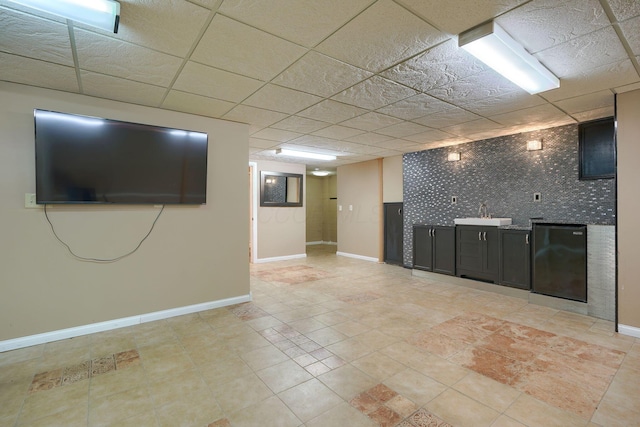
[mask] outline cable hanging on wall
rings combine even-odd
[[[134,249],[120,256],[114,258],[106,259],[79,256],[72,250],[70,246],[61,239],[56,232],[54,227],[48,215],[47,206],[45,203],[44,207],[44,211],[46,219],[50,226],[54,236],[61,244],[65,246],[69,253],[75,258],[82,261],[100,263],[111,263],[116,262],[136,252],[141,246],[144,241],[149,237],[162,213],[164,211],[165,205],[162,206],[146,235],[143,237]]]

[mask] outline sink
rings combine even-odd
[[[512,218],[479,218],[458,218],[454,219],[454,224],[459,225],[466,225],[489,226],[503,226],[512,224]]]

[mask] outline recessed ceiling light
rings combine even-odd
[[[559,79],[546,68],[534,57],[530,54],[503,29],[493,21],[490,21],[465,31],[458,36],[459,46],[514,83],[531,94],[535,94],[560,87]]]
[[[58,0],[54,1],[48,0],[8,0],[11,2],[62,17],[71,20],[116,33],[118,32],[120,9],[120,5],[117,1],[111,0]]]
[[[319,160],[335,160],[337,156],[310,152],[297,151],[288,149],[276,149],[276,155],[295,157]]]
[[[315,170],[311,172],[312,175],[316,176],[325,177],[323,176],[327,176],[331,173],[329,171],[319,170]]]

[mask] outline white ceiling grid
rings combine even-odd
[[[307,162],[309,166],[334,166],[603,117],[613,115],[614,93],[640,88],[640,0],[282,0],[121,0],[120,33],[113,34],[37,12],[0,0],[0,80],[241,122],[250,124],[250,159],[274,159],[276,148],[292,148],[338,155],[336,162]],[[492,18],[561,79],[561,88],[531,96],[457,47],[457,33]]]

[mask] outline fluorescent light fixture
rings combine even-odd
[[[327,176],[331,173],[328,171],[319,170],[315,170],[311,172],[312,175],[322,177]]]
[[[465,31],[458,36],[458,45],[514,83],[531,94],[547,91],[560,87],[559,79],[554,75],[512,38],[495,22],[490,21]]]
[[[95,27],[116,33],[118,32],[120,9],[120,5],[117,1],[111,0],[8,0],[11,2],[35,9]]]
[[[293,157],[312,159],[319,160],[335,160],[337,156],[309,152],[305,152],[292,150],[288,149],[276,149],[276,155],[288,156]]]
[[[447,160],[450,161],[459,161],[461,158],[461,153],[459,152],[452,152],[448,154]]]
[[[528,141],[527,144],[526,148],[529,152],[530,151],[542,150],[542,140],[530,140],[532,141]]]

